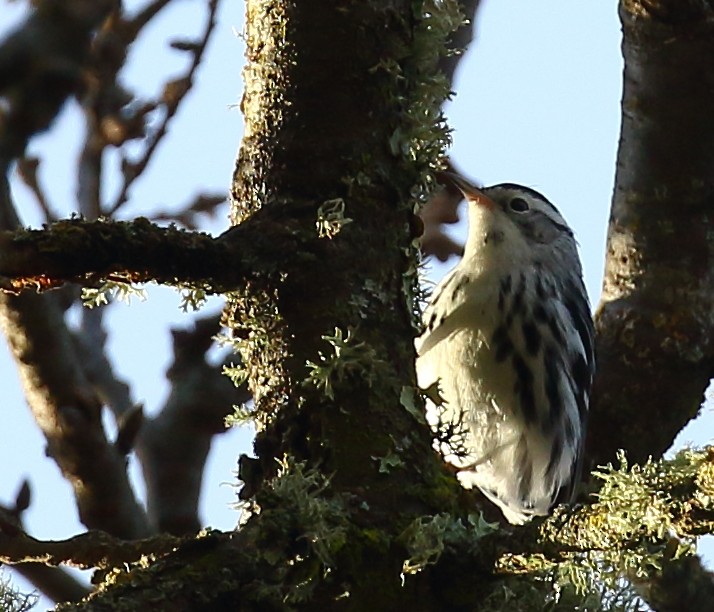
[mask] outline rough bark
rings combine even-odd
[[[610,462],[618,448],[626,449],[631,461],[642,462],[649,456],[661,456],[684,425],[698,413],[714,364],[714,168],[714,15],[710,2],[648,2],[623,1],[620,8],[625,63],[622,125],[617,162],[617,174],[607,242],[607,257],[602,300],[596,317],[598,370],[595,386],[589,441],[591,464]]]
[[[404,292],[404,277],[410,264],[404,253],[413,238],[409,232],[412,213],[406,196],[414,176],[404,172],[404,161],[389,149],[389,137],[401,123],[400,88],[384,64],[399,57],[411,42],[410,3],[363,3],[358,8],[336,5],[327,11],[320,2],[302,2],[299,7],[252,1],[249,5],[247,88],[243,102],[247,125],[234,185],[235,217],[270,216],[275,226],[288,227],[298,248],[292,258],[277,262],[273,273],[263,274],[236,296],[233,324],[239,337],[261,336],[244,354],[259,415],[272,415],[277,421],[255,443],[269,473],[275,470],[269,465],[285,451],[324,465],[343,486],[356,487],[375,475],[373,456],[385,456],[394,444],[378,434],[388,431],[397,439],[411,434],[414,419],[399,406],[400,381],[410,381],[412,319]],[[321,336],[334,336],[336,327],[353,334],[352,344],[361,344],[371,363],[355,361],[355,372],[345,372],[344,380],[334,380],[333,398],[309,383],[307,361],[319,363],[319,352],[328,353],[330,346]],[[341,198],[345,203],[345,216],[352,220],[333,238],[319,237],[315,226],[321,204]],[[256,76],[270,61],[276,72],[272,82],[284,85],[283,92],[254,90]],[[266,30],[258,14],[269,10],[276,23]],[[388,475],[376,487],[391,487]],[[263,444],[270,444],[270,452],[261,452]],[[312,405],[308,411],[300,408],[304,402]],[[348,456],[353,447],[358,456]]]

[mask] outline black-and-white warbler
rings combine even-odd
[[[428,408],[428,416],[446,460],[459,469],[458,477],[464,487],[478,486],[512,524],[522,523],[535,515],[546,515],[556,503],[570,501],[579,477],[594,362],[592,321],[574,234],[556,208],[544,196],[527,187],[507,183],[479,190],[458,175],[447,175],[468,200],[469,231],[462,260],[438,285],[424,314],[425,332],[416,340],[418,381],[422,389],[437,389],[441,405]]]

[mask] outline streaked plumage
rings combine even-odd
[[[457,434],[440,442],[446,459],[460,469],[458,477],[465,487],[478,486],[502,511],[511,523],[521,523],[535,515],[545,515],[557,502],[567,502],[578,479],[587,419],[588,399],[594,366],[592,322],[574,235],[556,208],[535,190],[508,183],[480,190],[459,177],[451,176],[469,202],[469,231],[462,260],[440,284],[424,314],[425,331],[417,340],[417,372],[420,386],[425,389],[437,383],[444,406],[429,409],[429,421]]]

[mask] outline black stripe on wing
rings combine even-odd
[[[587,428],[589,398],[595,367],[594,340],[594,327],[584,286],[580,278],[575,282],[570,282],[565,288],[563,303],[568,311],[573,325],[582,343],[583,353],[578,350],[570,355],[570,370],[572,378],[573,388],[580,418],[580,436],[576,460],[572,466],[571,479],[553,498],[554,504],[572,501],[575,489],[580,480],[583,467],[583,450]]]
[[[584,363],[571,364],[574,368],[575,381],[578,387],[589,393],[595,366],[594,343],[594,328],[589,306],[586,298],[585,287],[579,278],[577,282],[571,282],[566,285],[563,297],[563,302],[570,315],[573,324],[580,338],[584,351],[583,359]]]

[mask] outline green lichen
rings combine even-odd
[[[32,609],[37,603],[39,596],[35,593],[25,594],[13,586],[8,576],[0,572],[0,612],[26,612]]]
[[[403,562],[403,575],[414,574],[424,570],[427,566],[436,564],[447,548],[458,550],[465,554],[475,552],[480,539],[492,533],[498,529],[497,525],[486,522],[481,514],[469,514],[465,522],[460,518],[454,517],[446,512],[437,515],[420,517],[412,522],[400,537],[405,543],[410,556]]]
[[[107,305],[112,301],[122,301],[130,305],[132,297],[137,297],[140,301],[145,301],[147,298],[146,290],[135,286],[130,283],[126,282],[111,280],[106,280],[97,288],[85,287],[82,290],[81,299],[85,307],[90,308]]]
[[[317,217],[316,226],[319,237],[331,239],[338,235],[343,228],[354,220],[345,216],[345,201],[341,197],[336,199],[328,200],[322,203],[317,212]]]
[[[225,417],[224,422],[227,428],[244,426],[253,423],[255,419],[255,408],[253,404],[247,402],[237,405],[233,405],[233,412]]]
[[[426,423],[423,407],[424,403],[419,396],[420,394],[417,388],[413,386],[406,386],[402,386],[400,397],[400,403],[414,418],[417,422],[424,424]]]
[[[404,464],[400,456],[393,452],[390,453],[382,457],[373,456],[372,459],[378,462],[379,466],[378,470],[382,475],[390,472],[395,468],[403,466]]]
[[[329,398],[334,400],[334,385],[341,383],[349,376],[356,375],[370,387],[374,384],[378,377],[378,371],[380,367],[386,365],[378,358],[375,349],[364,342],[356,342],[352,330],[346,332],[336,327],[333,335],[323,335],[322,339],[328,342],[330,346],[329,352],[318,352],[319,358],[317,362],[307,361],[307,367],[309,371],[305,384],[317,387]]]
[[[91,309],[96,307],[105,306],[116,301],[131,304],[132,298],[136,298],[143,302],[147,300],[148,296],[146,289],[129,282],[112,279],[105,280],[97,287],[82,287],[81,299],[84,306]],[[176,288],[180,291],[180,302],[179,306],[183,312],[198,311],[207,302],[207,294],[211,288],[190,286],[183,284],[177,284]]]
[[[438,68],[440,58],[450,53],[448,41],[452,33],[465,22],[457,0],[427,0],[414,4],[416,25],[409,55],[401,62],[387,62],[383,68],[403,78],[406,85],[403,98],[404,116],[400,125],[396,126],[389,139],[389,147],[393,154],[403,157],[417,174],[410,196],[418,204],[424,202],[433,189],[433,171],[442,167],[446,148],[451,144],[450,129],[447,124],[442,108],[444,102],[451,94],[450,82]]]
[[[298,539],[306,542],[325,568],[333,565],[333,558],[346,542],[347,513],[342,502],[325,494],[330,486],[329,479],[316,470],[307,469],[304,463],[292,462],[285,458],[280,463],[277,477],[268,485],[273,493],[282,501],[281,508],[291,508],[294,512],[294,520],[300,527],[302,532]]]
[[[190,311],[195,312],[201,309],[205,304],[207,300],[207,294],[205,288],[187,287],[180,288],[180,308],[185,313]]]
[[[259,527],[255,549],[256,563],[266,562],[271,568],[271,574],[265,576],[265,581],[256,587],[256,600],[264,602],[279,602],[283,605],[305,602],[310,599],[315,588],[330,572],[335,565],[335,559],[347,544],[349,526],[347,510],[341,499],[331,495],[329,478],[316,470],[307,468],[306,464],[285,457],[278,462],[277,475],[266,483],[257,497],[247,509],[247,513],[256,513],[255,520],[247,523],[247,529]]]
[[[568,509],[561,507],[540,528],[545,550],[551,541],[562,550],[558,557],[541,554],[503,556],[498,565],[499,572],[516,576],[527,576],[546,590],[548,600],[555,603],[580,599],[579,607],[570,609],[603,610],[640,610],[644,605],[633,585],[649,582],[671,563],[695,553],[696,543],[688,517],[693,505],[705,512],[712,510],[712,449],[702,451],[685,449],[669,460],[649,461],[642,465],[629,465],[623,452],[618,453],[618,466],[608,465],[593,474],[602,481],[597,503],[581,510],[582,517],[570,531],[563,530],[568,523]],[[709,529],[703,523],[698,529]]]
[[[239,364],[237,365],[232,363],[229,365],[224,365],[222,369],[222,374],[228,377],[236,387],[241,387],[247,380],[249,373],[247,369],[243,365]]]
[[[287,31],[289,27],[286,4],[269,0],[256,0],[247,3],[246,26],[243,38],[246,45],[246,54],[250,59],[243,68],[244,91],[240,106],[245,119],[244,130],[237,173],[243,173],[243,179],[236,179],[235,184],[242,187],[240,193],[233,193],[231,211],[233,225],[242,222],[264,205],[270,195],[265,185],[263,172],[269,166],[270,152],[266,144],[273,140],[284,122],[283,107],[279,103],[287,87],[284,66],[290,61],[289,56],[293,51],[287,42]]]
[[[611,591],[601,586],[596,586],[594,590],[584,593],[579,592],[570,585],[562,585],[550,574],[532,575],[525,577],[510,577],[497,582],[494,588],[483,599],[479,604],[479,612],[500,612],[511,609],[521,612],[541,612],[545,610],[552,612],[640,612],[644,609],[641,600],[630,590],[626,588],[616,591]]]
[[[451,145],[451,132],[443,112],[443,104],[451,96],[451,86],[447,78],[437,67],[441,58],[451,53],[448,42],[451,34],[464,24],[464,17],[457,0],[427,0],[414,4],[416,26],[414,30],[414,40],[408,56],[403,62],[390,64],[385,67],[404,79],[406,85],[403,95],[404,118],[389,137],[389,147],[393,154],[403,157],[410,172],[411,187],[406,206],[415,213],[428,199],[435,189],[434,171],[444,168],[446,149]],[[402,291],[409,309],[413,328],[419,331],[423,298],[419,277],[420,250],[417,237],[405,249],[405,255],[408,265],[402,276],[403,282]]]
[[[256,423],[261,427],[268,423],[284,398],[280,395],[285,378],[283,358],[288,352],[283,334],[284,330],[284,321],[277,306],[277,289],[254,292],[247,302],[235,294],[227,294],[228,306],[227,320],[236,317],[234,310],[240,302],[240,337],[221,339],[221,343],[230,345],[240,357],[240,366],[236,365],[230,366],[238,382],[247,381],[254,401]]]

